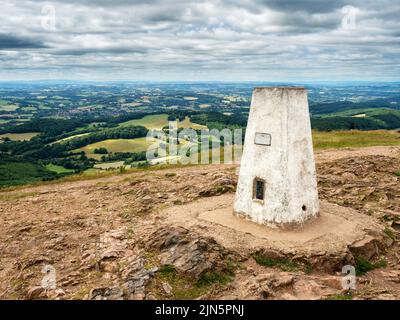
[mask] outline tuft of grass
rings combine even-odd
[[[290,272],[298,271],[303,270],[304,272],[304,265],[301,264],[289,259],[283,258],[269,258],[258,252],[258,253],[253,254],[253,257],[258,264],[263,266],[270,267],[277,267],[283,271]],[[306,271],[310,272],[310,267],[308,264],[305,269]]]
[[[398,171],[394,173],[395,175],[400,177],[400,171]]]
[[[390,238],[395,241],[396,240],[396,236],[394,232],[390,229],[386,227],[384,230],[384,233]]]
[[[352,300],[353,298],[353,294],[350,292],[346,292],[348,293],[340,294],[334,294],[329,296],[324,300]]]
[[[169,265],[165,265],[160,267],[155,277],[156,282],[162,281],[163,282],[168,282],[172,288],[172,298],[179,300],[188,300],[195,299],[208,292],[211,287],[216,284],[225,285],[233,279],[231,271],[226,272],[208,271],[202,273],[197,281],[194,278],[184,274],[179,274],[174,266]]]
[[[233,277],[235,274],[236,270],[242,269],[242,270],[244,269],[240,262],[236,262],[238,261],[234,261],[230,258],[226,258],[228,259],[225,259],[225,262],[227,270],[226,272],[231,276]]]
[[[177,270],[172,266],[167,265],[160,268],[156,275],[156,280],[168,282],[172,288],[172,295],[173,299],[180,300],[193,300],[206,293],[208,288],[207,286],[203,287],[199,287],[195,285],[193,278],[183,275],[178,274]]]
[[[356,265],[355,267],[356,271],[356,275],[360,276],[372,270],[379,268],[383,268],[387,266],[387,264],[386,260],[382,259],[377,262],[371,262],[361,257],[356,257]]]
[[[73,300],[82,300],[89,295],[89,291],[91,291],[87,288],[83,287],[73,294],[72,299]]]
[[[135,234],[134,230],[130,227],[128,227],[126,231],[126,237],[129,239],[133,239],[135,235]]]
[[[224,285],[232,281],[232,276],[226,273],[219,272],[215,271],[207,271],[202,274],[196,283],[196,286],[201,288],[202,287],[211,286],[209,285],[215,284],[219,284]]]
[[[176,275],[177,272],[175,267],[170,265],[164,265],[158,270],[158,274],[162,276],[163,277],[168,277]]]
[[[307,274],[311,274],[313,271],[312,265],[309,263],[307,261],[304,265],[304,273]]]
[[[165,177],[170,178],[170,177],[174,177],[178,174],[174,173],[167,173],[166,172]]]

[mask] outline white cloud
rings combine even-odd
[[[400,73],[400,19],[400,4],[394,4],[390,1],[354,0],[349,2],[314,0],[253,0],[161,1],[95,0],[53,1],[3,0],[0,17],[0,79],[23,78],[44,78],[53,77],[107,79],[156,80],[237,80],[368,79],[396,79]],[[42,9],[45,4],[53,5],[56,13],[55,30],[51,31],[42,28]],[[357,8],[355,29],[347,30],[342,27],[342,8],[345,4]]]

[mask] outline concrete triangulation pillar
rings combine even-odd
[[[311,129],[307,96],[307,92],[304,88],[294,87],[261,87],[254,89],[251,104],[245,139],[243,154],[241,161],[239,178],[234,206],[235,213],[257,223],[284,226],[301,224],[309,219],[318,216],[319,206],[315,165],[313,151]]]

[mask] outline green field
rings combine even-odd
[[[98,148],[106,148],[108,152],[113,152],[111,153],[120,152],[140,152],[145,151],[153,144],[162,141],[154,138],[150,138],[142,137],[144,138],[128,139],[110,139],[91,144],[79,149],[74,150],[78,152],[83,150],[87,156],[97,159],[101,158],[102,155],[94,154],[94,150]]]
[[[124,165],[124,161],[119,161],[115,162],[101,163],[94,165],[95,170],[96,169],[106,170],[109,169],[116,169],[121,167],[125,167]]]
[[[191,122],[191,121],[187,116],[183,121],[179,121],[178,126],[180,128],[184,128],[201,129],[207,129],[207,127],[203,125],[198,124]]]
[[[38,110],[34,107],[23,107],[19,109],[22,109],[20,110],[27,111],[34,111]]]
[[[16,110],[20,107],[17,105],[0,105],[0,111],[11,112]]]
[[[140,119],[131,120],[126,122],[124,122],[119,125],[120,127],[131,126],[143,126],[150,130],[155,129],[159,130],[168,125],[168,114],[158,114],[156,115],[152,115],[146,116]],[[178,127],[182,128],[205,129],[206,126],[201,125],[191,122],[189,118],[186,118],[182,121],[178,121]]]
[[[400,133],[397,131],[376,130],[372,131],[361,131],[355,130],[353,131],[335,131],[327,132],[313,131],[313,143],[315,149],[339,148],[354,147],[383,146],[400,145]]]
[[[0,187],[16,185],[19,185],[41,181],[50,178],[54,177],[55,173],[48,170],[44,167],[40,165],[34,163],[26,162],[0,162]]]
[[[75,138],[81,137],[91,134],[89,133],[81,133],[83,134],[78,134],[67,137],[56,141],[51,143],[52,144],[65,142],[71,140]]]
[[[74,170],[65,168],[64,167],[52,164],[49,164],[45,166],[47,170],[57,173],[57,174],[72,173],[74,172]]]
[[[30,140],[32,138],[39,134],[40,133],[34,132],[30,132],[28,133],[9,133],[1,135],[0,136],[0,140],[3,138],[7,137],[14,141]]]
[[[168,115],[166,114],[160,114],[156,115],[152,115],[146,116],[140,119],[131,120],[126,122],[124,122],[119,125],[120,127],[133,126],[143,126],[150,130],[153,129],[161,129],[165,126],[168,125]]]

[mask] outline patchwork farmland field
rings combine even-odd
[[[140,119],[131,120],[126,122],[124,122],[119,125],[120,127],[133,126],[143,126],[150,130],[155,129],[161,130],[163,127],[168,126],[168,114],[158,114],[156,115],[152,115],[146,116]],[[191,122],[190,118],[186,117],[183,121],[178,121],[178,127],[182,128],[205,129],[206,126],[198,124]]]
[[[128,139],[112,139],[106,140],[91,144],[79,149],[74,151],[84,151],[88,157],[97,158],[102,155],[94,154],[94,150],[100,148],[106,148],[108,152],[116,153],[117,152],[140,152],[145,151],[153,144],[162,141],[154,138],[150,138],[142,137],[144,138]]]
[[[48,164],[47,166],[46,164],[46,169],[53,172],[60,174],[67,173],[73,173],[74,171],[75,170],[65,168],[61,166],[52,164]]]
[[[140,119],[131,120],[126,122],[124,122],[119,125],[120,127],[133,126],[143,126],[147,128],[148,129],[161,129],[165,126],[168,125],[168,115],[166,114],[159,114],[155,115],[152,115],[146,116]]]
[[[12,112],[18,109],[19,106],[17,105],[12,104],[8,105],[0,105],[0,111],[11,112]]]
[[[207,127],[203,125],[198,124],[191,122],[190,118],[186,117],[183,121],[179,121],[178,126],[178,127],[183,128],[201,129],[206,129]]]
[[[81,133],[83,134],[78,134],[67,137],[56,141],[52,143],[52,144],[65,142],[73,139],[86,136],[90,134],[91,133]]]
[[[39,134],[40,133],[34,132],[31,132],[27,133],[12,133],[4,134],[0,135],[0,140],[3,138],[7,138],[7,137],[12,140],[15,141],[29,140]]]
[[[111,169],[115,169],[123,167],[125,167],[124,165],[124,161],[116,161],[118,162],[100,163],[95,165],[94,168],[97,169],[106,170]]]

